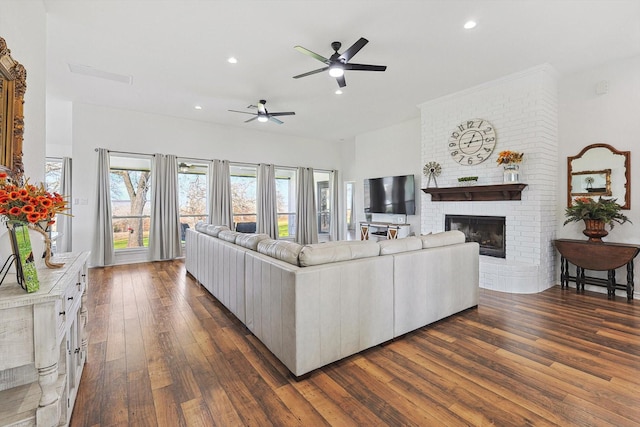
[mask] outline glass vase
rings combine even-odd
[[[519,165],[511,163],[503,165],[504,170],[503,175],[503,183],[508,184],[519,183]]]

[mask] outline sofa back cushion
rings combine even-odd
[[[266,234],[255,234],[251,233],[247,234],[244,233],[237,236],[235,243],[243,247],[256,251],[259,242],[269,238],[270,240],[270,236]]]
[[[335,262],[378,256],[380,253],[380,247],[376,241],[340,241],[323,243],[306,245],[302,248],[298,257],[299,261],[301,267],[325,264]]]
[[[204,231],[205,233],[214,237],[218,237],[218,236],[221,231],[225,231],[230,230],[228,226],[222,225],[207,225],[205,230]]]
[[[287,263],[298,266],[298,257],[302,246],[294,242],[283,240],[264,239],[258,242],[257,247],[258,252],[276,259],[287,262]]]
[[[422,248],[431,248],[455,244],[464,243],[465,241],[465,237],[464,233],[458,230],[447,231],[420,236],[422,243]]]
[[[380,249],[380,255],[388,255],[398,253],[418,250],[422,249],[423,244],[421,239],[414,236],[398,239],[392,239],[382,240],[378,242]]]
[[[208,224],[202,221],[198,221],[195,226],[196,231],[200,232],[204,232],[205,231]]]
[[[229,230],[224,230],[220,231],[217,237],[228,242],[235,243],[236,240],[238,236],[242,234],[238,232]]]

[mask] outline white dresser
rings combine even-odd
[[[64,262],[64,267],[59,269],[39,269],[40,290],[30,295],[8,277],[0,287],[0,426],[49,426],[68,425],[85,361],[87,357],[87,339],[86,332],[87,316],[86,301],[88,252],[61,254],[53,258],[55,262]]]

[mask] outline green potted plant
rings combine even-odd
[[[461,177],[457,178],[459,185],[470,185],[476,183],[478,179],[478,176],[469,176],[465,177]]]
[[[623,224],[626,222],[631,222],[628,217],[621,212],[621,205],[617,204],[617,199],[605,199],[600,196],[597,200],[587,197],[579,197],[573,200],[572,205],[566,208],[565,213],[566,218],[564,225],[573,222],[577,222],[583,220],[585,224],[584,234],[589,237],[589,241],[596,242],[601,242],[601,238],[609,234],[604,228],[607,223],[612,230],[616,223]]]

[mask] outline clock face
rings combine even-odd
[[[461,122],[454,130],[451,134],[448,141],[448,148],[452,159],[462,165],[474,165],[482,162],[489,158],[495,147],[496,141],[495,131],[492,125],[487,121],[483,119],[472,119]]]

